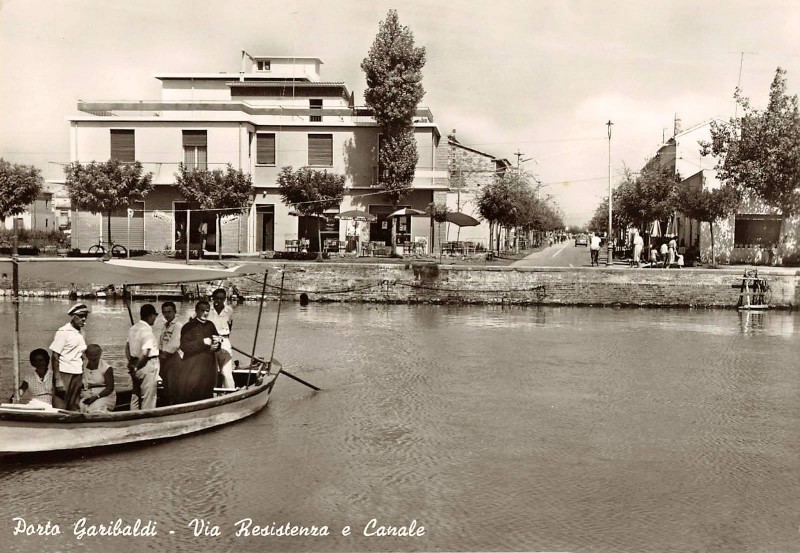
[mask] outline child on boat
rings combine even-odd
[[[47,350],[39,348],[31,352],[29,358],[33,370],[27,375],[20,385],[20,398],[24,404],[26,398],[29,407],[35,407],[47,409],[52,407],[53,402],[54,386],[53,373],[50,367],[50,357]]]

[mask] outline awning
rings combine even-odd
[[[259,265],[251,264],[228,268],[215,269],[206,267],[183,265],[176,263],[154,262],[120,259],[104,261],[93,259],[48,258],[31,258],[19,259],[19,281],[34,280],[62,284],[66,286],[73,284],[94,284],[100,286],[117,285],[141,285],[175,283],[202,282],[223,279],[250,274],[263,273],[265,269]],[[13,263],[10,258],[0,258],[0,269],[9,283],[12,277]]]

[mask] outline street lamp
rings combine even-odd
[[[607,266],[611,266],[613,263],[613,244],[612,235],[613,231],[612,222],[612,195],[611,172],[611,142],[612,126],[613,124],[610,119],[606,124],[608,128],[608,222],[607,245],[608,251],[607,262]]]

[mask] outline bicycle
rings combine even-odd
[[[127,257],[128,251],[126,247],[120,244],[111,241],[111,247],[110,249],[111,257]],[[101,242],[92,246],[88,250],[89,255],[106,256],[108,250]]]

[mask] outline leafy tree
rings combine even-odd
[[[43,187],[43,179],[39,169],[31,165],[13,164],[0,157],[0,220],[22,213],[28,205],[34,202]]]
[[[721,219],[725,218],[737,210],[740,200],[740,193],[732,186],[726,184],[717,189],[709,190],[692,184],[688,181],[683,181],[676,189],[675,204],[678,209],[689,217],[700,222],[708,222],[710,227],[711,241],[711,255],[712,265],[716,265],[714,243],[714,223]]]
[[[319,243],[318,250],[321,258],[322,245],[321,234],[321,219],[325,210],[339,206],[343,198],[345,187],[345,176],[323,170],[321,171],[302,167],[295,172],[291,166],[282,168],[278,176],[279,193],[284,203],[291,206],[300,214],[317,218],[318,237]]]
[[[413,130],[413,118],[418,104],[425,93],[422,83],[422,69],[425,63],[425,48],[415,46],[413,34],[408,27],[400,25],[396,10],[390,10],[385,20],[379,24],[379,30],[366,58],[362,61],[361,68],[365,72],[367,87],[364,94],[366,104],[370,107],[383,135],[379,156],[379,182],[387,191],[395,209],[403,196],[411,190],[418,156]],[[392,245],[396,242],[395,228],[392,224]]]
[[[72,204],[76,208],[89,211],[94,214],[101,213],[107,214],[109,244],[112,240],[111,231],[111,214],[115,211],[129,207],[133,202],[143,200],[146,195],[153,190],[152,173],[143,174],[143,168],[141,162],[127,163],[114,160],[103,162],[93,161],[87,164],[75,162],[65,167],[65,185]]]
[[[435,222],[440,224],[446,222],[447,214],[451,212],[450,208],[444,203],[431,202],[426,206],[426,211],[430,217],[430,236],[431,252],[433,251],[434,243],[434,222]],[[439,228],[441,231],[441,226]]]
[[[400,25],[396,10],[390,10],[385,20],[379,24],[379,30],[366,58],[361,62],[361,68],[365,72],[367,87],[364,94],[366,103],[373,111],[376,121],[384,130],[394,128],[405,128],[410,126],[417,107],[425,93],[422,83],[422,69],[425,63],[425,47],[415,47],[413,34],[408,27]]]
[[[677,184],[681,179],[672,167],[661,167],[656,160],[651,160],[635,178],[631,172],[626,170],[624,182],[620,184],[620,216],[638,228],[642,228],[652,221],[666,219],[674,210],[674,195]]]
[[[726,122],[711,122],[711,142],[702,143],[704,154],[712,154],[719,158],[716,168],[719,179],[741,191],[750,191],[768,205],[779,210],[783,219],[781,233],[785,233],[786,218],[800,213],[800,115],[797,96],[787,95],[785,70],[779,67],[771,84],[769,99],[766,109],[762,111],[752,108],[748,99],[741,96],[738,88],[735,94],[736,101],[743,110],[742,118],[733,118]]]
[[[184,164],[180,164],[179,171],[176,175],[176,186],[193,208],[197,208],[205,210],[225,210],[244,212],[250,204],[252,192],[252,178],[249,173],[245,173],[229,164],[224,171],[220,169],[211,170],[198,168],[188,169]],[[220,257],[222,252],[221,243],[221,236],[217,237],[217,250]],[[217,211],[217,218],[221,217]]]

